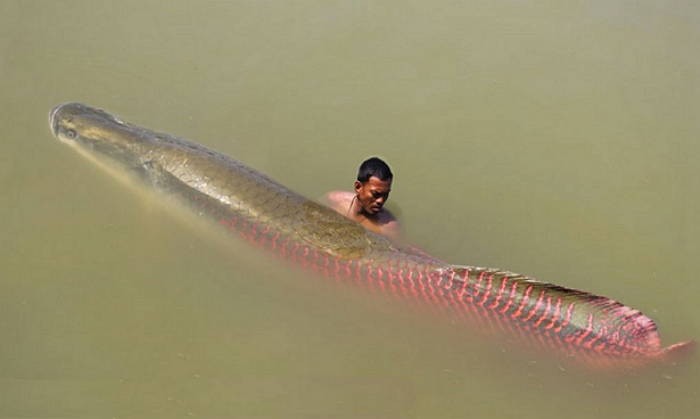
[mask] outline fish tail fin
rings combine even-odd
[[[657,356],[662,360],[666,362],[676,362],[691,355],[694,352],[697,345],[697,342],[693,340],[684,341],[670,345],[660,350]]]

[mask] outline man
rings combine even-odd
[[[391,190],[393,175],[388,165],[378,157],[371,157],[361,164],[358,171],[357,179],[354,183],[354,192],[340,191],[333,191],[326,194],[325,198],[329,206],[346,217],[359,223],[370,230],[397,240],[400,232],[398,222],[392,214],[383,208]]]

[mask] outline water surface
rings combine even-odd
[[[58,4],[5,1],[0,3],[0,112],[3,130],[0,158],[0,339],[0,417],[465,417],[636,417],[696,417],[699,381],[697,355],[679,367],[656,368],[625,378],[583,373],[476,339],[469,332],[372,295],[329,287],[234,240],[226,240],[200,223],[113,179],[50,137],[47,111],[60,102],[80,101],[107,109],[130,121],[198,141],[240,159],[313,199],[331,189],[350,188],[358,162],[373,154],[386,158],[396,175],[391,204],[401,217],[407,240],[450,262],[501,267],[618,299],[656,318],[665,342],[700,337],[700,316],[696,309],[700,214],[699,183],[695,171],[698,142],[700,8],[694,2],[668,1],[562,3],[525,1],[487,2],[198,2],[125,2],[113,5],[73,2]]]

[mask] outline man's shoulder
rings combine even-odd
[[[378,228],[381,234],[385,235],[394,240],[400,239],[401,234],[401,230],[400,225],[398,221],[390,211],[383,209],[379,214],[378,212],[375,224]]]
[[[329,201],[335,201],[350,200],[356,195],[351,192],[347,191],[338,190],[336,191],[331,191],[325,194],[325,198]]]
[[[388,210],[385,208],[383,208],[382,211],[377,214],[377,219],[380,224],[388,224],[393,222],[397,222],[397,220],[393,213]]]
[[[341,211],[341,209],[347,209],[355,195],[351,192],[347,191],[342,191],[331,191],[325,194],[323,198],[324,203],[337,211]]]
[[[328,203],[332,205],[343,204],[349,204],[356,195],[351,192],[347,191],[342,191],[330,191],[324,195],[324,200]]]

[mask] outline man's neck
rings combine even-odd
[[[359,202],[359,200],[356,195],[352,198],[348,212],[353,218],[358,219],[374,219],[376,216],[376,214],[370,214],[366,212]]]

